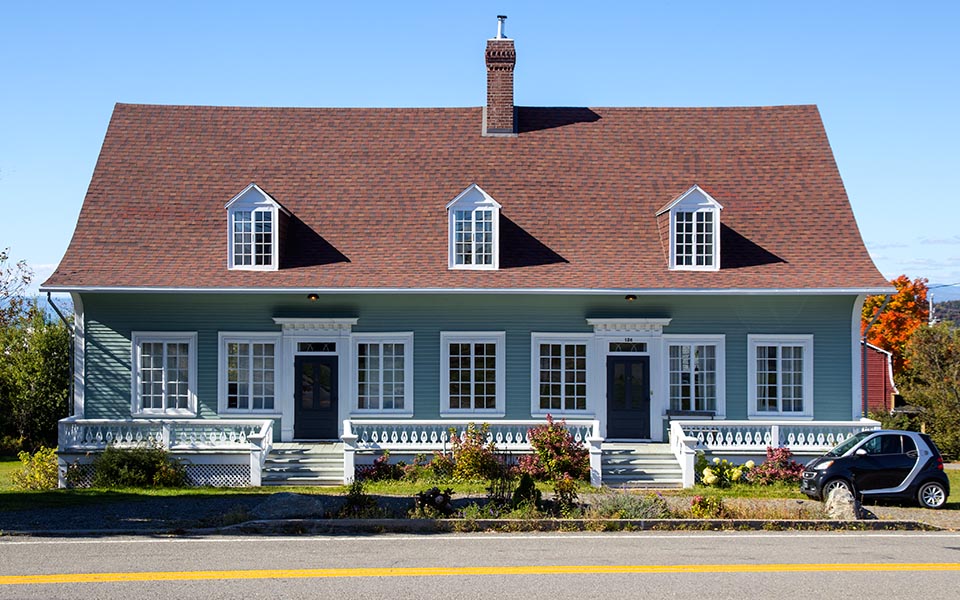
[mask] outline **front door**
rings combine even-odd
[[[295,361],[295,393],[294,438],[299,439],[337,439],[338,427],[338,356],[296,356]]]
[[[607,437],[614,439],[650,439],[650,384],[649,379],[650,371],[649,356],[607,356]]]

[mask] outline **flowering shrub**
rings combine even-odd
[[[778,482],[787,483],[798,483],[802,476],[803,466],[792,459],[792,452],[786,447],[768,447],[766,453],[766,460],[760,465],[750,470],[746,477],[751,483],[765,485]]]
[[[721,497],[708,497],[697,495],[691,500],[690,513],[694,518],[711,519],[723,518],[726,511]]]
[[[377,457],[371,465],[358,465],[355,470],[357,479],[369,481],[388,480],[397,480],[401,478],[403,474],[403,467],[399,464],[392,464],[389,462],[390,454],[386,449],[381,455]]]
[[[730,484],[742,481],[744,477],[744,471],[749,468],[747,465],[741,466],[736,465],[728,460],[715,457],[711,463],[707,463],[706,458],[698,457],[698,464],[700,464],[699,475],[700,480],[703,485],[717,487],[728,487]]]
[[[517,460],[514,468],[515,472],[521,475],[528,475],[536,480],[542,480],[547,478],[547,472],[540,461],[537,455],[533,454],[526,454],[520,456]]]
[[[518,464],[519,469],[535,477],[552,479],[558,481],[568,476],[575,480],[588,479],[590,471],[588,450],[577,442],[567,428],[563,420],[556,422],[549,413],[546,417],[547,423],[531,428],[528,433],[533,451],[532,459],[524,457]]]

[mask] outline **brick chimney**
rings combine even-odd
[[[516,60],[514,40],[504,37],[504,22],[507,17],[503,15],[498,15],[498,29],[496,38],[487,40],[485,56],[487,71],[487,102],[484,112],[483,135],[502,136],[517,135],[513,92],[513,73]]]

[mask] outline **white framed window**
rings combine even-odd
[[[272,267],[274,263],[274,222],[274,210],[260,208],[252,211],[246,210],[237,210],[232,212],[232,252],[234,268],[249,267]]]
[[[671,411],[709,411],[720,417],[725,416],[725,335],[715,335],[689,336],[684,335],[665,335],[667,352],[668,392]]]
[[[658,218],[669,211],[669,228],[670,270],[691,270],[714,271],[720,269],[720,215],[723,207],[698,185],[694,185],[660,210],[657,214]]]
[[[499,265],[499,220],[501,205],[474,183],[445,206],[448,212],[448,268],[453,269],[497,269]]]
[[[167,416],[196,416],[197,408],[196,383],[196,346],[197,334],[193,332],[133,332],[131,339],[132,353],[132,398],[131,413],[136,416],[160,415]]]
[[[365,333],[353,334],[353,363],[355,367],[354,387],[355,409],[357,414],[388,414],[398,416],[413,416],[413,332],[399,333],[369,334]]]
[[[748,335],[748,416],[752,418],[790,418],[813,418],[813,335]]]
[[[232,270],[278,270],[280,261],[280,244],[281,220],[289,216],[289,212],[258,186],[252,183],[225,205],[228,216],[228,268]]]
[[[280,413],[277,401],[281,336],[271,332],[244,332],[232,333],[220,332],[219,337],[219,396],[218,409],[220,413],[257,413],[276,414]]]
[[[588,400],[587,387],[589,369],[591,365],[590,346],[591,334],[567,334],[533,333],[531,337],[531,414],[538,416],[547,415],[586,414],[588,410]]]
[[[451,416],[469,414],[500,416],[505,415],[505,332],[441,332],[441,416]]]
[[[674,250],[675,264],[677,268],[697,268],[710,269],[714,267],[715,254],[714,209],[702,209],[693,212],[679,211],[674,214]]]

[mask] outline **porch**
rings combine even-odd
[[[247,486],[294,484],[350,484],[353,480],[356,467],[387,451],[394,457],[410,460],[416,455],[451,450],[451,432],[462,434],[474,420],[344,420],[340,443],[323,444],[274,444],[274,420],[180,419],[128,419],[124,420],[80,419],[72,417],[59,421],[60,487],[66,487],[68,466],[80,474],[79,485],[87,484],[93,457],[110,445],[120,447],[151,445],[166,449],[185,464],[192,485]],[[815,422],[696,420],[672,420],[669,429],[669,444],[606,442],[600,435],[599,420],[567,420],[566,425],[575,439],[589,450],[591,484],[639,487],[673,486],[691,487],[694,483],[694,465],[697,451],[741,461],[762,459],[768,446],[786,446],[802,459],[823,453],[856,432],[879,428],[879,422],[865,419],[859,421]],[[541,420],[490,420],[488,436],[500,452],[515,454],[530,453],[529,429],[545,422]]]

